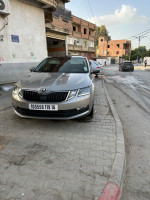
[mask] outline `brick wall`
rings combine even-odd
[[[100,56],[106,56],[107,53],[107,56],[116,57],[122,57],[125,53],[125,55],[130,53],[131,45],[131,41],[125,40],[112,40],[107,42],[103,37],[100,37],[99,40],[99,52]]]
[[[70,20],[67,21],[69,22],[64,22],[61,16],[59,18],[53,17],[53,22],[51,24],[58,27],[61,27],[70,31],[72,31],[72,21]]]

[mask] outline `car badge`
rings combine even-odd
[[[46,90],[47,89],[43,88],[41,89],[40,89],[38,93],[42,95],[43,93],[43,95],[46,94]]]
[[[46,90],[44,87],[42,90],[43,93],[47,91]]]

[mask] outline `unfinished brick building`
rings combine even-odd
[[[72,15],[72,35],[68,36],[68,42],[67,40],[68,48],[68,53],[71,55],[78,55],[85,56],[90,59],[94,58],[97,55],[95,54],[96,50],[94,44],[95,39],[94,34],[95,28],[96,30],[96,25],[82,19]]]
[[[113,40],[107,41],[104,37],[100,37],[99,40],[98,52],[99,56],[103,56],[116,57],[122,57],[124,55],[129,55],[131,50],[131,41],[129,40]]]

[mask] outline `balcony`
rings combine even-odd
[[[40,6],[44,9],[48,9],[49,10],[50,8],[51,12],[54,12],[56,10],[57,6],[57,0],[36,0],[41,3],[42,3],[42,6]]]
[[[82,33],[78,32],[73,31],[72,36],[76,37],[81,38],[81,34]]]
[[[46,28],[50,30],[51,31],[64,34],[67,35],[71,35],[72,33],[72,31],[68,29],[66,29],[62,27],[56,26],[52,24],[48,23],[46,23]]]
[[[95,39],[95,37],[94,36],[90,36],[89,34],[89,40],[94,41]]]
[[[68,50],[81,51],[82,51],[82,46],[78,45],[74,45],[68,44]]]
[[[96,52],[96,49],[94,47],[90,47],[88,48],[89,52]]]

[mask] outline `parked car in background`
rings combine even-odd
[[[134,66],[132,62],[130,61],[125,61],[119,64],[119,71],[134,71]]]
[[[35,68],[31,69],[32,73],[31,73],[25,78],[17,82],[15,87],[12,93],[12,101],[15,113],[21,117],[30,118],[60,119],[72,119],[77,118],[88,115],[92,115],[93,111],[94,97],[94,86],[92,74],[87,58],[80,56],[66,56],[62,57],[49,57],[45,59]]]
[[[92,69],[96,76],[98,76],[101,72],[102,74],[102,65],[99,63],[93,60],[89,60],[90,66],[91,64]]]

